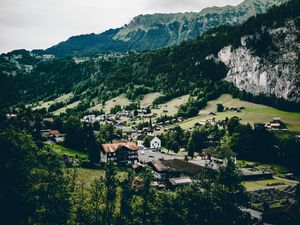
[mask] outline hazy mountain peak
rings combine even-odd
[[[160,13],[141,15],[134,17],[130,23],[118,29],[113,29],[108,32],[98,34],[82,35],[73,37],[68,40],[50,48],[46,52],[53,54],[63,56],[67,55],[80,54],[111,52],[122,52],[132,50],[140,50],[160,48],[180,43],[180,42],[198,37],[210,29],[223,25],[235,25],[240,24],[247,20],[248,18],[257,14],[265,12],[274,5],[280,5],[288,0],[246,0],[237,6],[213,7],[204,9],[200,12],[174,13],[164,14],[166,13]]]

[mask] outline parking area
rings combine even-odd
[[[184,159],[183,157],[176,155],[174,155],[168,154],[153,150],[139,150],[138,155],[140,161],[144,163],[146,163],[150,162],[154,160],[163,159],[167,160],[172,159]]]
[[[152,162],[150,161],[161,159],[167,160],[176,159],[180,159],[184,160],[184,157],[180,156],[181,155],[169,154],[165,153],[154,150],[139,150],[138,155],[140,162],[145,163]],[[217,164],[213,163],[211,163],[207,160],[203,160],[198,158],[194,158],[193,160],[189,160],[189,162],[205,167],[209,167],[213,169],[218,169],[219,166]]]

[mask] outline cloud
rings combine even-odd
[[[0,0],[0,53],[22,48],[29,49],[47,48],[64,40],[71,36],[89,33],[99,33],[111,28],[115,28],[120,27],[129,22],[134,17],[140,14],[177,12],[198,11],[208,6],[232,4],[237,4],[243,1],[241,0],[143,0],[50,0]]]
[[[230,5],[236,5],[242,2],[242,0],[226,0],[228,1],[220,0],[146,0],[146,4],[145,5],[147,9],[152,11],[171,12],[189,12],[191,11],[196,12],[200,11],[204,8],[212,6],[224,6],[229,4]]]

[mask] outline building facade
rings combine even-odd
[[[104,144],[103,143],[100,157],[100,161],[106,163],[110,162],[119,163],[132,164],[138,161],[138,153],[139,147],[135,144],[131,142],[126,142],[122,143]]]

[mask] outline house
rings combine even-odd
[[[62,134],[55,136],[50,139],[55,143],[63,143],[65,139],[65,134]]]
[[[145,136],[146,137],[148,137],[150,141],[150,147],[148,148],[152,149],[156,149],[159,150],[161,147],[161,141],[158,137],[154,136],[146,135],[140,135],[137,139],[137,145],[142,148],[145,148],[144,143]]]
[[[286,129],[286,125],[281,121],[281,117],[275,116],[271,122],[267,123],[266,123],[265,127],[269,129],[279,130],[280,129]]]
[[[202,159],[208,160],[220,165],[227,165],[228,158],[230,157],[233,161],[235,164],[236,162],[237,153],[234,152],[230,150],[228,151],[217,151],[213,149],[209,148],[210,149],[203,149],[201,155],[202,155]]]
[[[39,131],[41,132],[42,137],[49,139],[52,139],[56,137],[60,137],[61,135],[61,133],[57,130],[46,129],[44,130]]]
[[[121,143],[102,144],[102,149],[100,157],[100,161],[106,163],[110,162],[121,163],[130,163],[132,164],[138,161],[138,150],[140,149],[135,143],[129,142],[124,142],[122,143]]]
[[[201,175],[201,174],[207,169],[203,167],[180,159],[165,160],[161,159],[159,160],[153,161],[150,163],[150,167],[152,168],[154,177],[160,180],[168,180],[172,178],[186,177],[190,177],[192,179],[199,179]],[[171,180],[171,181],[176,183],[176,180]]]

